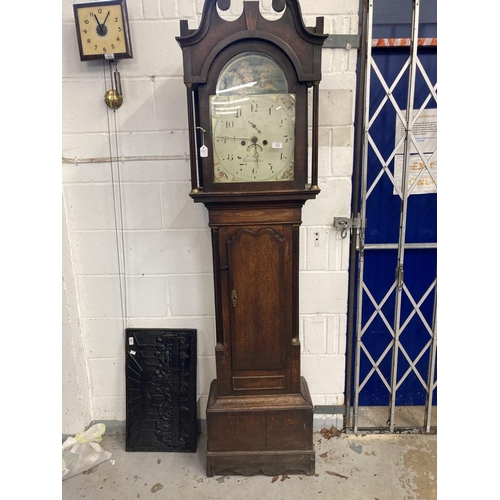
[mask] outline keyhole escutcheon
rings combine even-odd
[[[231,293],[231,299],[233,307],[236,307],[238,299],[238,295],[236,290],[234,288]]]

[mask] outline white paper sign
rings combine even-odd
[[[437,193],[437,109],[424,109],[413,125],[413,133],[414,139],[423,155],[423,159],[420,155],[414,143],[411,143],[410,156],[410,163],[407,167],[409,171],[408,178],[408,187],[411,195],[416,194],[422,194]],[[401,187],[403,182],[404,142],[402,142],[396,153],[394,160],[394,176],[395,184]],[[406,133],[400,119],[396,115],[395,146]],[[398,195],[398,191],[394,187],[393,194]],[[419,111],[414,110],[414,116]],[[405,109],[401,113],[406,114]]]
[[[437,183],[437,153],[432,159],[430,154],[424,155],[428,164],[430,165],[433,176],[427,171],[425,164],[420,155],[411,155],[410,159],[408,183],[408,189],[411,189],[410,194],[422,194],[437,193],[437,186],[435,180]],[[395,183],[402,187],[403,155],[395,155]],[[423,169],[424,171],[417,180],[417,176]],[[398,194],[396,190],[394,188],[394,194]],[[416,181],[417,185],[412,187]]]

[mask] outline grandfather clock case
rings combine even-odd
[[[323,18],[317,18],[315,27],[305,27],[298,0],[273,0],[272,7],[280,17],[270,21],[261,15],[258,1],[244,1],[242,16],[233,21],[225,21],[218,13],[230,8],[230,0],[206,0],[199,28],[189,29],[187,21],[180,21],[180,35],[176,39],[182,49],[188,109],[191,173],[191,197],[208,208],[212,240],[216,327],[216,379],[212,382],[206,411],[207,431],[206,475],[313,474],[315,469],[313,438],[313,406],[307,383],[300,371],[299,312],[299,232],[303,204],[318,195],[318,109],[322,45],[327,35],[323,34]]]

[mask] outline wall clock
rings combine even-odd
[[[129,24],[126,4],[126,0],[110,0],[101,2],[79,3],[73,5],[77,37],[81,60],[106,59],[112,60],[117,59],[132,58],[132,48],[130,38]]]
[[[318,195],[318,105],[322,45],[328,35],[323,34],[323,18],[317,18],[316,26],[309,28],[304,25],[298,0],[273,0],[273,9],[284,14],[277,20],[269,21],[260,14],[258,1],[245,1],[241,18],[226,22],[217,11],[230,8],[229,0],[205,0],[199,29],[189,29],[186,21],[181,21],[178,42],[182,49],[189,121],[191,174],[191,198],[207,206],[212,236],[216,329],[216,378],[211,385],[207,409],[207,474],[255,474],[314,473],[313,407],[307,383],[300,373],[299,312],[299,233],[302,205]],[[312,106],[312,154],[310,173],[308,169],[308,104]],[[311,104],[308,90],[313,87]]]

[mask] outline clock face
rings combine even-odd
[[[80,4],[75,4],[74,6],[77,35],[79,41],[81,60],[103,58],[108,59],[132,57],[128,35],[126,11],[124,5],[120,0],[113,2],[103,2]]]
[[[294,180],[295,126],[295,94],[288,92],[287,81],[283,71],[274,59],[265,54],[254,52],[246,52],[230,60],[220,74],[216,89],[216,95],[210,96],[211,130],[214,155],[214,183],[223,183],[289,181]]]
[[[212,97],[211,101],[212,113],[212,130],[214,153],[214,182],[255,182],[293,180],[294,173],[295,121],[295,96],[291,94],[264,94],[244,97],[240,96]]]

